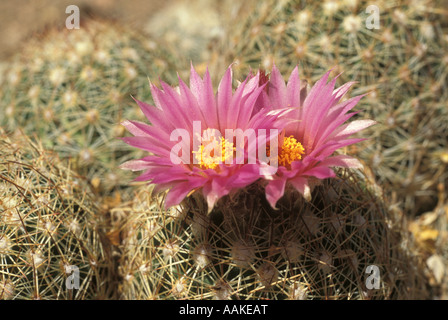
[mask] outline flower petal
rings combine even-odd
[[[126,143],[134,147],[151,152],[157,155],[167,157],[169,158],[171,150],[170,147],[163,143],[163,141],[159,141],[149,136],[137,136],[133,137],[125,137],[119,138]]]
[[[216,103],[212,86],[210,77],[207,69],[206,73],[203,81],[191,65],[190,80],[190,87],[191,91],[198,101],[199,107],[204,115],[206,115],[207,119],[208,127],[211,128],[219,129],[219,125],[217,112],[216,107]]]
[[[358,159],[352,157],[347,155],[339,155],[331,157],[330,157],[324,160],[319,164],[322,166],[335,167],[356,168],[362,168],[363,166]]]
[[[274,108],[283,108],[287,107],[287,98],[286,94],[287,92],[287,88],[284,80],[280,72],[274,64],[272,70],[270,77],[269,88],[269,96],[271,100],[271,103]]]
[[[189,181],[188,181],[177,184],[170,189],[166,196],[165,201],[165,207],[167,208],[180,204],[185,197],[193,190],[197,187],[198,187],[198,184],[193,184]]]
[[[176,128],[170,123],[166,121],[166,117],[164,117],[164,111],[154,106],[152,106],[148,104],[133,98],[136,102],[140,108],[147,119],[151,122],[153,126],[157,127],[166,132],[170,132]]]
[[[308,183],[308,182],[307,178],[303,177],[297,177],[293,179],[292,179],[289,181],[294,187],[296,189],[303,195],[306,201],[311,201],[311,189]]]
[[[354,134],[375,124],[376,124],[376,121],[370,120],[355,120],[339,128],[332,133],[328,138],[329,139],[336,139],[334,140],[344,139]]]
[[[146,169],[152,166],[152,164],[148,162],[141,159],[138,159],[134,160],[130,160],[126,162],[125,162],[118,167],[121,169],[130,170],[134,171],[138,171]]]
[[[291,73],[287,83],[287,87],[286,91],[287,97],[287,101],[288,107],[295,107],[297,108],[301,106],[301,92],[300,90],[301,84],[298,71],[298,67],[296,66]],[[282,106],[285,107],[287,106]]]
[[[286,183],[286,179],[278,178],[279,179],[270,180],[268,184],[266,185],[265,189],[266,193],[266,197],[271,206],[272,206],[275,210],[277,201],[283,196],[285,189]]]
[[[323,166],[318,166],[306,171],[304,174],[308,176],[312,176],[322,180],[323,179],[335,177],[335,173],[334,172],[331,168]]]
[[[217,98],[218,117],[220,125],[220,130],[225,130],[228,126],[227,121],[228,113],[230,105],[232,98],[232,69],[229,67],[220,82],[218,87]]]

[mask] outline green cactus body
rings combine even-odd
[[[245,300],[260,299],[411,299],[426,298],[428,293],[420,264],[410,251],[411,246],[403,243],[408,239],[403,230],[402,221],[384,207],[384,203],[372,194],[380,189],[366,187],[366,178],[360,172],[342,172],[339,178],[325,181],[314,189],[312,201],[308,202],[290,189],[280,201],[278,210],[273,210],[266,201],[262,186],[254,185],[222,199],[208,216],[205,201],[195,194],[186,199],[181,207],[163,211],[160,205],[161,199],[154,198],[147,188],[140,191],[135,198],[135,204],[116,209],[116,213],[127,215],[130,219],[122,227],[123,241],[121,245],[122,256],[120,264],[122,279],[120,294],[123,299],[237,299]],[[378,266],[379,276],[378,288],[369,284],[370,266]]]
[[[45,147],[53,149],[64,158],[74,158],[78,172],[93,180],[93,185],[102,191],[116,190],[116,186],[124,186],[133,179],[124,179],[118,166],[134,153],[118,139],[126,133],[120,123],[125,119],[142,119],[143,114],[136,109],[132,97],[151,102],[148,81],[158,82],[158,77],[164,78],[166,82],[177,80],[175,63],[181,60],[156,41],[131,29],[112,22],[88,20],[77,30],[65,30],[51,29],[42,35],[37,35],[24,46],[22,51],[15,56],[5,72],[0,91],[1,100],[0,105],[0,123],[7,131],[14,131],[20,128],[27,134],[35,134],[40,137]]]
[[[249,71],[261,69],[270,70],[274,62],[284,75],[298,63],[301,70],[301,78],[313,83],[325,72],[332,69],[335,75],[341,73],[338,79],[341,83],[356,81],[357,85],[351,94],[368,94],[359,102],[364,117],[376,120],[379,124],[366,133],[371,138],[364,143],[347,149],[365,160],[366,164],[374,169],[378,183],[390,192],[390,200],[396,202],[400,208],[412,215],[432,210],[437,202],[437,183],[443,183],[448,186],[447,166],[448,142],[447,126],[448,118],[447,100],[448,96],[447,69],[448,46],[447,29],[443,22],[448,16],[440,1],[378,1],[374,4],[379,8],[379,29],[368,27],[367,23],[372,14],[365,11],[371,3],[367,1],[291,1],[261,1],[252,6],[245,18],[230,20],[222,44],[214,45],[209,64],[212,71],[221,70],[231,63],[236,62],[234,69],[236,78],[242,80]]]
[[[40,144],[23,137],[8,137],[0,133],[0,299],[41,299],[45,300],[64,299],[105,299],[113,296],[113,285],[111,275],[113,260],[109,260],[109,250],[103,245],[102,222],[98,215],[98,208],[87,184],[53,153],[44,150]]]

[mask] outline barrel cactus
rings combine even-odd
[[[259,185],[253,185],[220,200],[211,213],[207,214],[207,203],[201,195],[195,194],[187,198],[180,206],[165,210],[162,205],[163,197],[155,195],[147,186],[137,191],[133,203],[114,209],[116,215],[129,217],[125,224],[117,225],[122,234],[120,273],[123,279],[120,288],[120,296],[124,299],[237,299],[245,300],[268,299],[429,299],[421,264],[411,251],[410,239],[404,231],[401,218],[387,208],[381,198],[380,187],[365,182],[369,179],[360,171],[341,171],[338,178],[328,180],[314,189],[311,202],[307,202],[296,191],[288,190],[278,205],[278,210],[274,210],[265,199],[264,192]],[[373,280],[373,270],[377,270],[377,285]]]
[[[27,41],[20,52],[13,57],[5,70],[0,90],[0,125],[10,132],[21,129],[26,133],[38,135],[45,147],[56,151],[62,158],[72,158],[78,172],[88,177],[99,191],[108,192],[122,186],[121,171],[115,168],[130,155],[130,150],[117,139],[125,133],[121,124],[121,120],[130,116],[137,118],[141,115],[134,112],[132,96],[140,98],[148,97],[148,81],[157,82],[159,76],[172,81],[178,78],[173,64],[181,60],[164,45],[135,30],[117,23],[99,19],[91,20],[86,19],[79,29],[70,30],[53,27]]]
[[[104,223],[93,195],[85,181],[54,153],[44,150],[40,142],[24,136],[10,137],[0,132],[0,299],[39,299],[46,300],[87,299],[106,299],[114,296],[113,262],[103,233]]]
[[[220,69],[235,61],[235,75],[242,80],[249,69],[270,69],[274,63],[283,71],[289,70],[295,65],[299,64],[304,79],[313,82],[326,70],[332,68],[335,75],[340,74],[338,79],[341,83],[357,80],[358,84],[352,93],[369,93],[360,103],[360,108],[364,109],[367,117],[375,119],[380,124],[370,131],[371,138],[364,144],[347,150],[360,156],[375,172],[377,181],[389,192],[390,200],[412,216],[435,208],[437,197],[437,187],[438,183],[448,184],[447,167],[447,133],[448,110],[446,106],[448,95],[447,71],[446,64],[448,56],[448,32],[444,23],[447,17],[442,1],[375,1],[378,16],[375,17],[375,8],[367,1],[288,1],[258,1],[244,18],[231,20],[228,24],[222,43],[213,45],[208,63],[211,70]],[[379,29],[370,24],[375,18],[379,24]]]

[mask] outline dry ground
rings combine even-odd
[[[64,29],[66,20],[69,15],[65,13],[66,7],[70,5],[77,5],[80,10],[81,24],[83,17],[94,15],[116,19],[141,28],[147,23],[150,17],[172,1],[173,0],[134,0],[130,1],[118,0],[0,0],[0,59],[2,60],[8,57],[21,47],[19,45],[34,33],[42,30],[49,25],[57,25]]]

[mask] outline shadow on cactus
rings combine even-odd
[[[113,296],[113,264],[108,247],[104,244],[103,225],[94,197],[85,181],[72,170],[67,163],[60,160],[56,154],[44,150],[39,142],[34,142],[24,136],[10,137],[0,134],[0,280],[0,299],[40,299],[44,300],[89,299],[106,299]]]
[[[162,197],[155,197],[148,188],[141,189],[130,206],[124,206],[114,210],[130,217],[122,229],[124,237],[120,270],[123,280],[120,292],[122,299],[233,299],[238,300],[271,299],[425,299],[429,297],[420,261],[412,254],[410,240],[404,230],[401,217],[390,212],[382,200],[378,186],[370,184],[362,172],[344,170],[339,172],[337,178],[326,180],[312,191],[312,199],[309,203],[294,189],[288,189],[278,203],[278,210],[274,210],[265,198],[263,188],[257,183],[219,200],[211,213],[207,214],[207,202],[201,194],[195,194],[185,199],[181,205],[166,211],[161,208]],[[371,283],[370,265],[379,269],[378,286]]]

